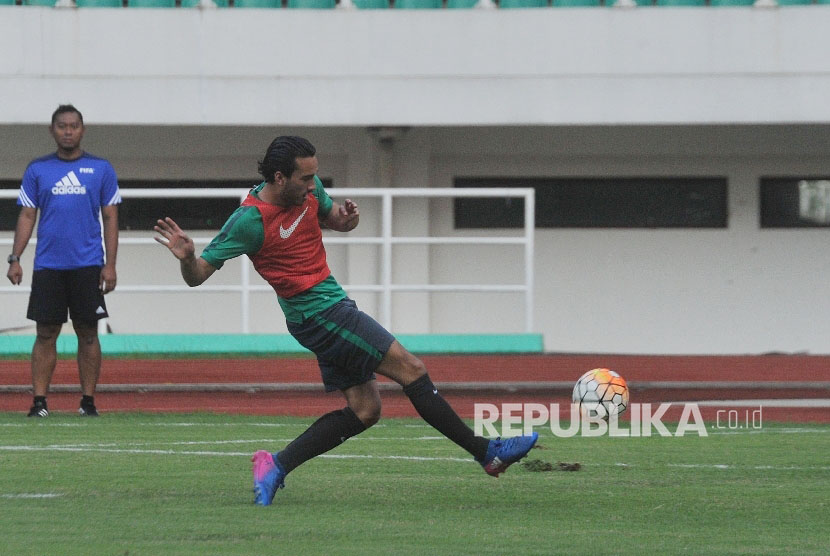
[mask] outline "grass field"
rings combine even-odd
[[[0,553],[12,555],[88,555],[419,554],[527,555],[540,554],[826,554],[830,491],[830,426],[764,424],[760,432],[714,430],[709,437],[659,438],[554,438],[548,430],[527,459],[582,463],[579,472],[530,472],[518,463],[499,479],[489,478],[465,453],[418,420],[389,419],[323,457],[307,463],[290,474],[271,508],[253,506],[249,455],[257,449],[280,449],[311,420],[202,414],[107,414],[96,421],[58,412],[43,421],[0,412]]]

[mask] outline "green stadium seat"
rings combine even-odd
[[[756,0],[710,0],[710,6],[719,7],[717,6],[724,7],[747,6],[752,6]]]
[[[447,0],[446,8],[451,9],[469,9],[475,7],[479,0]]]
[[[395,5],[393,6],[397,9],[440,9],[442,6],[442,0],[395,0]]]
[[[27,6],[37,6],[54,7],[57,0],[23,0],[22,5]],[[11,1],[10,4],[14,4],[14,0]]]
[[[352,4],[359,9],[385,9],[389,8],[389,0],[352,0]]]
[[[552,0],[553,7],[594,7],[601,6],[601,0]]]
[[[0,0],[0,5],[15,5],[15,0]]]
[[[526,8],[542,8],[548,6],[548,0],[500,0],[499,4],[499,8],[503,9]]]
[[[675,7],[702,6],[706,5],[706,0],[656,0],[656,6]]]
[[[200,0],[181,0],[180,6],[188,8],[193,7],[198,7],[200,3]],[[217,7],[221,8],[225,8],[229,7],[229,0],[213,0]]]
[[[777,4],[780,6],[806,5],[812,4],[814,2],[811,0],[777,0]],[[817,3],[821,4],[826,2],[822,0],[816,0]]]
[[[287,5],[288,8],[301,9],[333,9],[335,6],[335,0],[288,0]]]
[[[123,7],[122,0],[76,0],[76,6],[79,8],[118,8]]]
[[[175,0],[127,0],[128,7],[135,8],[174,8],[176,4]]]
[[[281,8],[282,4],[281,0],[235,0],[234,7],[239,8],[261,8],[270,9]]]
[[[640,6],[654,6],[654,0],[627,0],[627,6],[633,5]],[[605,7],[614,7],[618,0],[603,0]]]

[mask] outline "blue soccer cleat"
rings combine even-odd
[[[490,441],[484,461],[480,462],[486,473],[492,476],[497,477],[507,469],[512,464],[525,457],[535,444],[538,438],[538,433],[534,432],[529,436],[518,436],[503,440],[499,438]]]
[[[252,456],[254,485],[255,503],[259,505],[266,506],[271,504],[277,490],[284,487],[284,480],[286,473],[274,456],[270,453],[261,449]]]

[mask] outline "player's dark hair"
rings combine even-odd
[[[81,123],[83,126],[83,117],[80,111],[71,104],[66,104],[64,105],[59,105],[57,109],[53,112],[51,120],[51,124],[54,125],[58,116],[64,113],[68,113],[72,112],[77,113]]]
[[[316,155],[316,149],[307,139],[296,136],[279,136],[268,146],[264,159],[258,162],[258,171],[268,183],[273,183],[277,171],[287,177],[291,176],[297,167],[296,159],[310,157]]]

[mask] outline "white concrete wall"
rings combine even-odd
[[[455,176],[558,176],[721,175],[729,178],[729,228],[721,230],[537,230],[535,321],[549,351],[638,353],[754,353],[770,351],[830,352],[827,230],[760,230],[758,178],[767,175],[830,175],[830,6],[772,9],[634,9],[324,13],[314,11],[78,10],[0,7],[0,179],[19,179],[29,159],[54,149],[45,125],[57,103],[76,102],[89,124],[84,147],[111,160],[122,178],[256,179],[256,162],[274,135],[290,132],[308,136],[319,147],[321,174],[339,186],[448,187]],[[519,294],[400,294],[394,299],[393,328],[396,332],[520,332],[524,321]],[[214,293],[196,301],[194,294],[116,294],[109,299],[115,332],[230,332],[239,330],[238,296]],[[514,248],[413,247],[395,254],[395,282],[521,281],[521,253]],[[119,256],[120,284],[179,283],[177,265],[162,249],[143,247]],[[407,201],[395,207],[397,234],[454,235],[449,202]],[[377,247],[330,247],[330,262],[340,282],[358,284],[378,281]],[[262,332],[285,331],[273,294],[255,294],[251,329]],[[0,294],[0,328],[25,327],[25,296]],[[379,124],[412,126],[390,151],[382,149],[365,127]],[[360,234],[374,235],[379,228],[377,204],[363,200]],[[234,283],[238,265],[232,262],[210,281]],[[375,294],[355,295],[365,310],[378,314]]]
[[[830,50],[830,6],[804,6],[775,9],[740,8],[463,10],[199,10],[71,9],[0,7],[0,96],[10,101],[0,106],[0,123],[39,123],[58,100],[70,99],[86,108],[91,122],[174,125],[268,125],[274,122],[292,125],[520,125],[668,123],[749,123],[830,121],[828,57]]]

